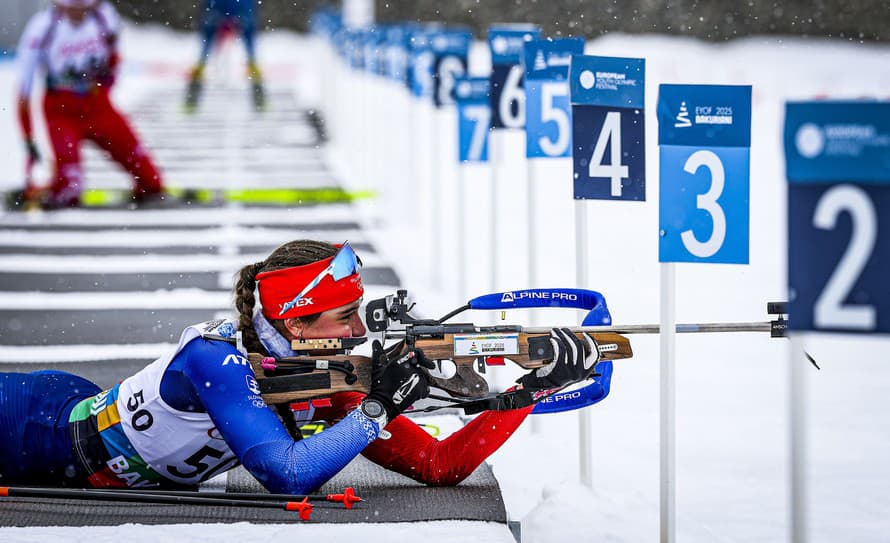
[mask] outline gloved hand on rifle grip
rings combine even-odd
[[[372,382],[368,398],[377,400],[383,405],[387,416],[387,421],[391,421],[414,403],[429,394],[429,381],[427,375],[421,368],[435,369],[434,363],[425,356],[422,350],[414,349],[406,353],[396,360],[390,360],[379,341],[375,340],[372,346]]]
[[[591,335],[584,333],[584,342],[567,328],[553,328],[550,333],[550,341],[553,349],[554,357],[550,363],[532,371],[516,380],[525,389],[541,390],[564,387],[569,384],[582,381],[594,374],[596,364],[601,358],[597,342]]]

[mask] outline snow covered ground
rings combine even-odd
[[[591,273],[587,285],[606,294],[616,323],[656,322],[658,317],[656,96],[658,83],[752,84],[755,90],[751,157],[751,265],[677,267],[678,322],[765,320],[765,302],[785,298],[785,188],[781,133],[784,101],[822,96],[890,98],[890,47],[824,40],[753,38],[718,45],[677,38],[614,35],[588,42],[587,53],[647,58],[648,199],[645,203],[590,202]],[[677,521],[679,541],[780,541],[789,539],[789,480],[788,343],[757,335],[681,336],[677,344]],[[635,358],[616,364],[611,397],[590,409],[594,446],[594,489],[578,485],[578,414],[542,416],[528,424],[491,458],[511,519],[522,521],[523,541],[655,541],[658,537],[658,337],[634,337]],[[806,346],[824,368],[807,372],[808,399],[810,526],[812,541],[885,542],[890,525],[890,418],[886,391],[890,388],[890,339],[847,337],[807,337]],[[466,215],[480,251],[496,251],[501,267],[495,285],[500,291],[541,285],[568,286],[575,270],[570,173],[565,163],[536,164],[540,178],[553,184],[537,193],[546,212],[530,242],[525,237],[525,165],[520,138],[509,137],[504,152],[514,158],[498,179],[514,189],[502,193],[498,215],[498,246],[492,246],[483,212]],[[479,523],[450,522],[400,525],[302,526],[203,525],[166,527],[123,526],[114,528],[0,529],[0,536],[9,541],[268,541],[288,536],[341,541],[510,541],[504,527]],[[437,315],[464,301],[454,294],[454,254],[463,242],[449,239],[440,271],[430,273],[424,252],[405,245],[429,227],[426,207],[397,208],[402,213],[383,221],[379,202],[362,209],[377,245],[392,261],[424,310]],[[138,102],[155,88],[183,84],[182,76],[197,51],[197,38],[160,29],[129,26],[122,44],[126,65],[115,95],[121,106]],[[302,102],[322,103],[322,72],[317,72],[317,44],[286,32],[263,35],[260,52],[270,78],[291,82]],[[14,187],[21,169],[21,148],[15,128],[12,64],[0,61],[0,184]],[[477,296],[490,283],[486,260],[473,260],[467,292]],[[415,181],[412,171],[373,164],[396,189]],[[237,53],[217,66],[217,78],[241,83]],[[484,188],[489,179],[486,169],[470,168],[461,172],[466,185]],[[529,283],[527,246],[537,248],[536,284]],[[466,208],[486,210],[488,205],[480,194],[468,193]],[[334,150],[342,172],[355,167],[342,147]],[[442,145],[449,145],[449,122],[440,116]],[[457,177],[456,165],[442,163],[443,180]],[[575,315],[561,313],[546,322],[570,324]],[[361,186],[369,180],[352,174],[350,185]],[[476,54],[473,68],[480,72],[486,61]],[[407,137],[374,127],[400,142]],[[444,226],[453,227],[453,214],[443,215]],[[434,201],[455,206],[452,195]],[[389,130],[403,126],[395,118]]]

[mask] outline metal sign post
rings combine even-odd
[[[568,79],[571,56],[583,54],[584,38],[552,38],[525,41],[522,58],[523,74],[525,82],[526,147],[528,187],[528,239],[533,248],[536,244],[536,215],[540,212],[537,195],[539,190],[546,190],[546,181],[539,178],[536,165],[539,160],[567,159],[571,157],[571,110]],[[536,250],[530,250],[528,260],[529,286],[534,287],[544,287],[537,283]],[[537,312],[531,312],[532,323]]]
[[[890,162],[890,102],[790,102],[786,107],[784,141],[788,183],[788,281],[793,349],[790,364],[791,422],[791,540],[800,543],[808,540],[807,446],[806,413],[807,390],[800,366],[806,332],[838,332],[862,334],[890,334],[890,291],[887,287],[887,270],[890,265]]]
[[[466,203],[463,190],[465,163],[488,163],[488,151],[489,131],[491,112],[489,104],[489,78],[457,78],[455,85],[454,97],[457,106],[458,140],[458,157],[460,177],[458,181],[461,191],[458,200],[458,215],[457,220],[459,247],[470,247],[470,242],[466,238],[464,228],[464,207]],[[461,258],[462,263],[459,272],[459,293],[465,300],[468,296],[466,275],[467,267],[465,259]],[[493,269],[494,252],[488,250],[490,269]]]
[[[645,160],[643,111],[644,99],[644,61],[640,59],[627,59],[587,56],[573,53],[570,57],[569,83],[571,132],[569,137],[574,176],[573,190],[576,201],[575,211],[577,287],[585,287],[588,280],[589,249],[586,199],[644,199]],[[592,445],[590,441],[589,414],[582,410],[579,420],[581,444],[579,449],[582,483],[592,487]],[[559,91],[557,87],[541,85],[542,99]],[[548,56],[546,50],[528,60],[533,64]],[[571,44],[568,49],[577,53],[578,44]],[[609,157],[604,157],[607,145],[611,150]],[[542,103],[542,118],[547,106]],[[559,118],[555,110],[549,115]]]
[[[658,114],[660,161],[659,206],[659,260],[661,264],[661,484],[661,541],[674,541],[676,536],[675,496],[676,490],[675,461],[676,457],[675,370],[676,326],[675,262],[726,263],[747,264],[749,257],[749,164],[751,133],[751,86],[677,85],[661,85],[659,89]]]
[[[540,37],[541,29],[535,25],[525,24],[503,24],[490,27],[488,37],[492,66],[490,77],[491,141],[491,159],[494,191],[501,184],[500,171],[506,157],[503,156],[506,147],[502,132],[506,129],[522,130],[525,126],[525,98],[523,73],[521,62],[524,44],[529,41]],[[497,192],[492,197],[493,230],[495,234],[494,247],[498,247],[497,224]],[[499,270],[496,254],[492,271],[493,281],[492,288],[497,291]]]

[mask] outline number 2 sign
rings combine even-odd
[[[698,262],[747,264],[749,259],[749,172],[751,129],[751,86],[683,85],[661,85],[659,89],[658,111],[660,156],[659,209],[659,261],[664,262]]]
[[[887,284],[890,267],[890,103],[866,102],[787,103],[784,140],[788,183],[788,270],[791,325],[793,329],[869,333],[890,333],[890,289]]]

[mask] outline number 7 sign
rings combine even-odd
[[[457,104],[458,120],[458,139],[459,162],[488,162],[488,140],[491,112],[488,101],[489,97],[489,80],[485,78],[462,78],[456,80],[454,98]]]

